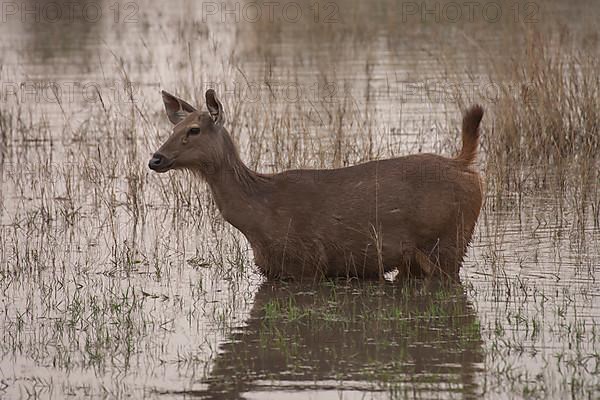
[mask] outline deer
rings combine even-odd
[[[456,281],[483,203],[483,182],[474,165],[477,156],[483,108],[477,104],[467,109],[462,118],[462,149],[453,157],[424,153],[370,161],[351,166],[331,169],[297,169],[274,173],[260,173],[249,168],[241,159],[237,148],[225,125],[225,111],[213,88],[205,92],[206,111],[198,110],[187,102],[165,91],[160,91],[168,119],[174,126],[169,137],[152,156],[148,164],[150,169],[158,173],[174,170],[189,170],[207,183],[215,203],[223,218],[245,236],[252,250],[256,267],[268,280],[382,279],[392,271],[398,271],[398,276],[419,278],[446,277]]]

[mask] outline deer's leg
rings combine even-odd
[[[433,263],[429,257],[419,249],[415,249],[415,254],[414,252],[415,259],[420,268],[423,272],[424,276],[429,277],[433,275],[438,267],[437,265]]]

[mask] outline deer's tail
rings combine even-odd
[[[462,124],[462,148],[456,159],[462,161],[467,164],[473,163],[477,155],[480,134],[479,131],[479,126],[483,116],[484,112],[483,108],[479,105],[473,105],[464,113]]]

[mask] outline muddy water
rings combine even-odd
[[[597,397],[600,302],[596,279],[600,256],[596,192],[585,198],[553,187],[522,193],[491,189],[458,286],[413,283],[398,285],[338,282],[316,285],[264,283],[252,268],[252,255],[244,238],[221,220],[203,184],[184,174],[156,175],[146,170],[147,157],[169,133],[158,90],[165,89],[201,105],[205,88],[216,87],[226,107],[228,124],[250,166],[266,171],[301,166],[335,166],[415,151],[451,152],[455,147],[458,117],[455,89],[469,93],[465,101],[479,101],[491,109],[499,99],[498,87],[486,78],[490,59],[499,66],[523,45],[524,26],[548,32],[556,43],[571,40],[589,55],[597,54],[595,23],[600,10],[595,2],[483,3],[473,10],[437,3],[297,2],[293,3],[147,2],[78,2],[5,5],[1,29],[0,178],[0,334],[0,398],[123,398],[316,398]],[[493,133],[493,121],[485,120],[484,133]]]

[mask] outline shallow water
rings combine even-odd
[[[524,44],[518,27],[528,24],[553,35],[557,43],[569,36],[591,55],[599,49],[595,24],[600,6],[591,1],[528,3],[500,3],[502,18],[477,13],[471,21],[438,11],[439,22],[402,3],[276,3],[271,21],[266,4],[227,2],[227,14],[220,3],[183,1],[115,4],[89,1],[86,17],[54,17],[49,8],[24,14],[23,3],[4,11],[0,29],[2,97],[0,104],[0,335],[0,398],[125,398],[458,398],[486,397],[593,398],[598,396],[600,292],[596,282],[600,260],[597,196],[584,197],[553,187],[516,192],[491,188],[458,286],[340,282],[306,285],[264,282],[253,269],[251,252],[244,238],[221,219],[203,184],[184,174],[157,175],[146,169],[147,158],[169,134],[158,90],[165,89],[201,104],[205,88],[216,87],[226,107],[228,124],[249,164],[263,172],[301,166],[330,167],[411,152],[428,151],[450,154],[456,147],[458,114],[454,89],[470,87],[468,99],[492,109],[500,95],[486,79],[486,59],[502,64],[506,56]],[[484,135],[493,133],[493,121],[484,120]],[[249,7],[260,7],[263,13],[255,22]],[[69,3],[56,3],[64,13]]]

